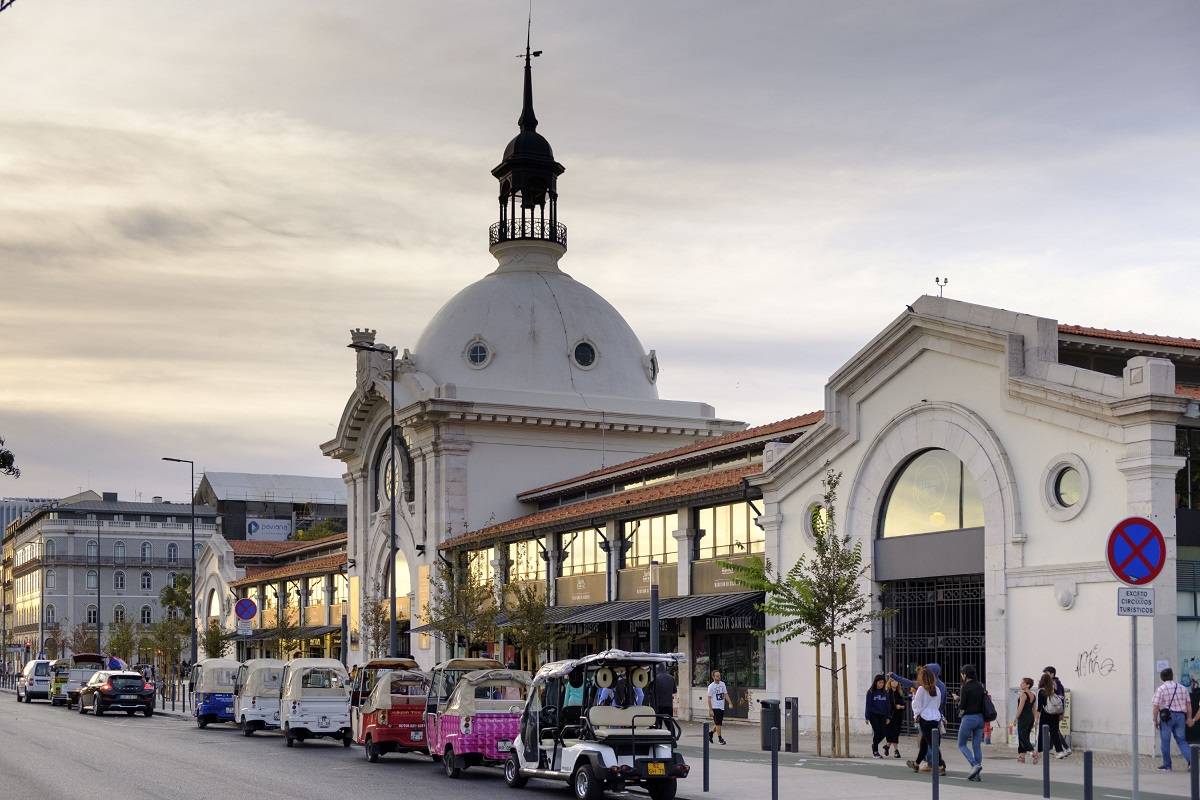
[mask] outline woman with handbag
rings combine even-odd
[[[1053,747],[1057,758],[1063,758],[1071,753],[1064,743],[1060,729],[1061,719],[1065,709],[1063,698],[1056,693],[1055,678],[1049,673],[1043,673],[1038,685],[1037,700],[1037,713],[1035,719],[1038,731],[1037,745],[1039,754],[1047,752],[1042,735],[1044,728],[1049,727],[1049,744]],[[1034,755],[1034,763],[1037,763],[1038,754]]]
[[[917,677],[918,687],[912,701],[912,713],[921,733],[921,740],[916,760],[906,761],[907,766],[915,772],[920,772],[920,762],[927,759],[931,766],[935,756],[938,761],[941,776],[946,774],[946,768],[940,753],[940,747],[934,748],[934,732],[940,730],[942,717],[941,710],[941,699],[934,673],[923,666],[918,671]]]

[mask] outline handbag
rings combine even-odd
[[[1179,687],[1177,684],[1173,691],[1170,699],[1167,705],[1159,709],[1159,720],[1163,723],[1169,723],[1172,719],[1172,712],[1169,706],[1173,703]]]
[[[994,703],[989,693],[985,691],[984,700],[984,704],[983,719],[987,722],[994,722],[998,716]]]

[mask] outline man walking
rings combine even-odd
[[[986,690],[978,679],[976,666],[967,663],[961,668],[960,675],[962,681],[959,700],[960,722],[957,741],[958,747],[969,765],[968,780],[979,781],[982,768],[982,756],[981,743],[985,722],[985,698]],[[969,740],[971,747],[967,748]]]
[[[677,689],[676,682],[664,664],[658,664],[653,684],[654,690],[654,708],[657,715],[673,716],[673,699]]]
[[[1185,735],[1186,720],[1191,716],[1191,704],[1189,692],[1174,680],[1173,669],[1167,668],[1160,672],[1160,677],[1163,682],[1154,692],[1153,703],[1154,725],[1159,730],[1163,763],[1157,768],[1166,771],[1172,770],[1171,749],[1171,741],[1173,737],[1186,763],[1191,767],[1190,754]]]
[[[722,725],[728,690],[725,683],[721,679],[721,674],[719,670],[715,670],[711,673],[712,679],[707,688],[707,704],[714,723],[714,731],[709,731],[709,742],[713,740],[714,732],[721,745],[727,744],[722,735]]]

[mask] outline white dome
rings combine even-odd
[[[658,399],[653,378],[656,371],[633,330],[614,307],[594,291],[558,269],[557,262],[564,250],[555,244],[532,241],[513,241],[494,246],[491,251],[501,263],[497,270],[460,291],[437,312],[418,339],[415,355],[417,367],[439,383],[487,389]]]

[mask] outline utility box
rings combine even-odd
[[[776,700],[760,700],[761,707],[760,722],[762,751],[778,751],[780,747],[781,730],[782,726],[780,701]]]
[[[797,697],[785,697],[784,702],[784,713],[783,726],[784,748],[785,752],[798,752],[799,726],[799,706]]]

